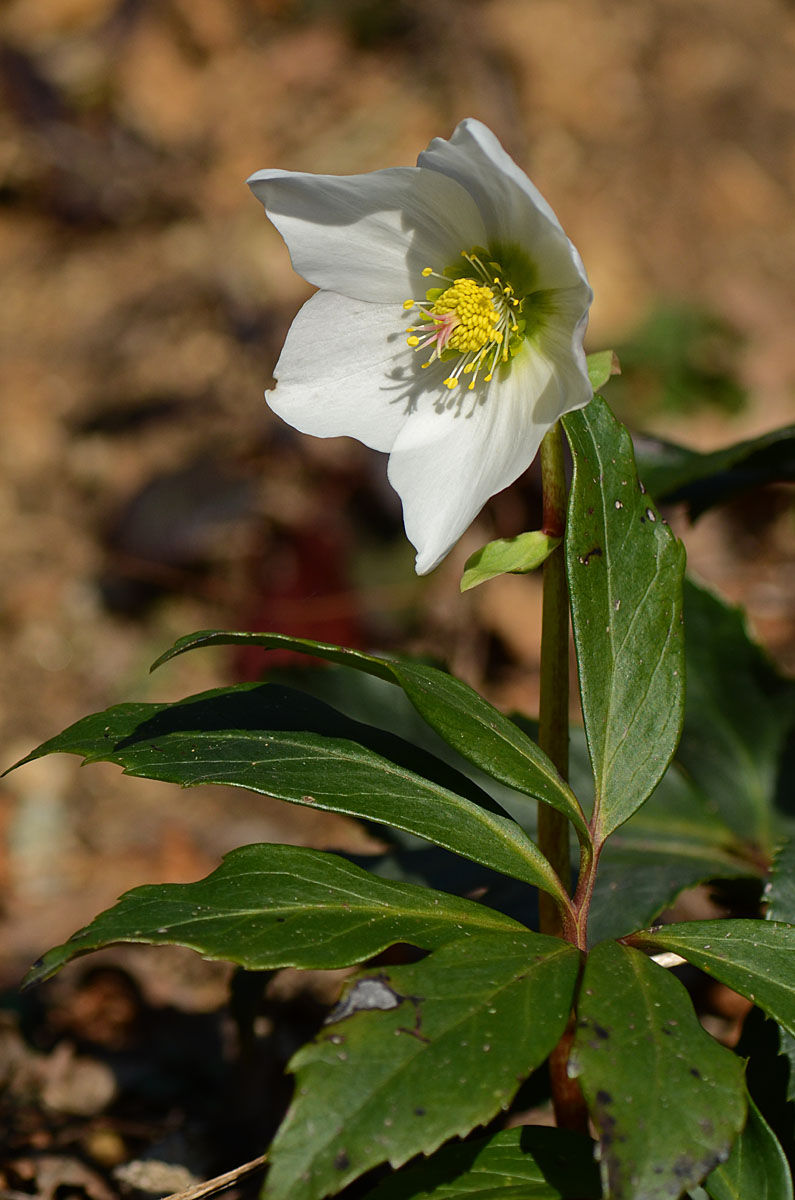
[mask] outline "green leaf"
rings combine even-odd
[[[439,1150],[428,1160],[409,1165],[388,1178],[367,1195],[366,1200],[498,1200],[566,1200],[574,1195],[584,1200],[599,1200],[602,1194],[598,1171],[593,1160],[593,1141],[583,1135],[548,1127],[523,1126],[498,1133],[489,1138],[454,1143]]]
[[[487,907],[427,888],[378,878],[337,855],[289,845],[266,844],[243,847],[231,852],[211,875],[196,883],[141,886],[125,894],[114,907],[102,913],[61,946],[49,951],[27,976],[26,985],[46,979],[72,958],[117,942],[183,945],[210,959],[228,960],[252,970],[292,967],[329,969],[357,964],[399,941],[429,950],[471,933],[521,931],[521,925]]]
[[[744,845],[713,812],[704,796],[673,763],[643,808],[632,816],[609,840],[602,854],[589,913],[588,934],[592,944],[610,937],[616,938],[651,924],[657,916],[671,905],[682,890],[708,880],[760,876],[760,867],[746,857]]]
[[[790,425],[710,453],[703,454],[665,440],[644,436],[636,438],[636,454],[639,472],[651,494],[660,502],[687,502],[693,520],[710,508],[730,500],[745,491],[772,483],[795,480],[795,426]]]
[[[661,778],[675,750],[681,729],[684,699],[684,650],[681,617],[681,586],[685,553],[638,484],[630,437],[598,396],[585,408],[562,418],[574,458],[574,474],[570,496],[566,538],[567,564],[583,713],[596,787],[594,818],[597,838],[604,839],[642,805]]]
[[[631,936],[632,944],[648,950],[672,951],[752,1001],[791,1033],[795,1035],[795,925],[763,920],[726,919],[678,923]]]
[[[743,1125],[746,1107],[742,1062],[710,1037],[700,1025],[683,984],[640,952],[613,942],[603,942],[589,954],[580,993],[578,1023],[569,1069],[579,1080],[600,1139],[604,1193],[618,1200],[676,1200],[728,1156],[733,1140]]]
[[[769,850],[771,838],[771,818],[785,740],[795,720],[795,683],[780,676],[759,647],[749,637],[741,610],[731,607],[706,590],[689,581],[685,585],[685,623],[687,638],[687,699],[683,734],[677,758],[726,824],[746,841]]]
[[[589,378],[592,388],[595,392],[604,387],[612,376],[621,373],[618,357],[613,350],[606,350],[587,355],[587,366]]]
[[[783,840],[778,847],[772,864],[769,881],[764,891],[767,904],[766,915],[767,919],[782,922],[795,923],[795,839],[790,837]]]
[[[355,1006],[352,1014],[328,1024],[318,1038],[298,1052],[289,1068],[297,1074],[293,1103],[274,1141],[264,1193],[265,1200],[315,1200],[339,1189],[382,1161],[399,1166],[418,1153],[432,1153],[446,1140],[487,1121],[509,1104],[521,1081],[543,1062],[565,1030],[581,958],[574,948],[554,938],[528,933],[518,936],[496,933],[448,944],[415,965],[368,972],[351,984],[341,1003]],[[368,1011],[358,1011],[367,1002],[379,1005]]]
[[[558,896],[564,895],[559,879],[536,846],[490,797],[480,792],[478,804],[400,765],[403,754],[445,776],[451,770],[387,734],[351,721],[311,697],[272,685],[252,684],[202,693],[175,704],[123,704],[81,720],[34,751],[25,761],[53,752],[77,753],[89,761],[110,761],[122,766],[126,774],[178,783],[186,787],[209,783],[240,787],[291,802],[393,825]],[[389,759],[352,739],[361,738],[395,756]],[[465,791],[475,786],[455,773]]]
[[[712,1200],[793,1200],[792,1180],[787,1159],[776,1137],[749,1097],[747,1119],[745,1127],[733,1146],[729,1159],[714,1170],[705,1181],[704,1188]]]
[[[782,1041],[795,1042],[776,1022],[766,1017],[761,1009],[754,1007],[744,1020],[740,1037],[734,1049],[735,1053],[746,1062],[746,1084],[748,1091],[777,1137],[791,1162],[795,1162],[795,1106],[792,1094],[792,1064],[782,1049]]]
[[[561,539],[538,531],[521,534],[509,539],[500,539],[489,542],[468,558],[460,584],[460,591],[464,592],[500,575],[508,573],[527,573],[541,566],[548,556],[560,543]]]
[[[203,631],[182,638],[153,664],[153,669],[177,655],[201,646],[242,645],[287,649],[353,668],[399,686],[422,717],[456,752],[497,781],[524,794],[544,801],[565,814],[573,824],[581,839],[588,840],[590,835],[577,799],[545,754],[503,714],[466,684],[441,670],[414,661],[381,658],[341,647],[280,634]]]
[[[787,837],[778,848],[774,858],[768,883],[765,889],[767,904],[765,915],[767,919],[782,922],[795,922],[795,839]],[[795,1100],[795,1036],[779,1025],[775,1025],[779,1042],[779,1053],[789,1064],[788,1075],[785,1093],[787,1102]]]

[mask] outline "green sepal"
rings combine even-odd
[[[548,535],[541,531],[531,531],[510,538],[491,541],[467,558],[459,589],[464,592],[500,575],[508,573],[518,574],[527,573],[542,565],[551,552],[559,545],[562,539]]]
[[[618,358],[614,351],[608,350],[588,354],[586,358],[589,380],[595,393],[605,385],[613,375],[620,374],[620,366]]]

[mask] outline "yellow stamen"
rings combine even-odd
[[[420,269],[423,279],[432,276],[443,284],[427,291],[424,300],[404,301],[404,311],[417,307],[418,321],[406,329],[408,346],[414,350],[425,349],[430,352],[427,361],[421,364],[424,369],[441,360],[458,359],[450,373],[442,382],[449,391],[455,389],[464,375],[469,376],[468,390],[474,390],[480,381],[488,384],[500,363],[509,363],[510,355],[517,349],[515,338],[523,339],[518,318],[526,297],[516,298],[513,286],[505,280],[500,266],[475,250],[461,253],[471,269],[471,275],[458,278],[434,271],[430,265]],[[495,266],[501,273],[493,273]]]

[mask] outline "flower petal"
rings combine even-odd
[[[414,373],[414,356],[406,345],[405,316],[399,305],[371,304],[329,292],[318,292],[305,303],[292,323],[274,373],[278,386],[265,394],[271,409],[301,432],[321,437],[348,435],[377,450],[389,451],[406,417],[409,404],[408,385]]]
[[[251,176],[248,182],[287,244],[295,270],[315,286],[361,300],[383,303],[406,300],[415,293],[425,265],[439,269],[485,239],[485,230],[475,202],[458,182],[439,172],[404,167],[345,177],[263,170]]]
[[[418,159],[418,166],[440,173],[460,183],[475,201],[487,229],[487,243],[514,246],[519,242],[532,258],[538,272],[537,287],[541,289],[579,286],[587,290],[589,304],[591,295],[586,273],[578,252],[566,236],[553,210],[525,174],[509,156],[493,133],[482,122],[469,118],[459,123],[450,139],[434,139]]]
[[[582,346],[586,317],[582,317],[574,331],[560,323],[550,322],[537,342],[526,342],[504,379],[495,379],[478,403],[465,392],[462,405],[440,411],[426,404],[410,415],[394,444],[387,469],[390,482],[402,499],[406,534],[417,550],[416,573],[427,574],[444,558],[490,497],[514,482],[533,461],[544,435],[564,413],[585,406],[592,397]]]

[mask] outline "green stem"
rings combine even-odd
[[[569,608],[564,546],[563,541],[544,562],[540,689],[539,744],[565,780],[568,776],[569,707]],[[558,423],[543,439],[540,452],[543,499],[543,531],[551,536],[564,538],[567,498],[561,430]],[[567,1066],[574,1027],[573,1015],[565,1034],[550,1056],[549,1065],[553,1104],[558,1127],[587,1133],[588,1113],[579,1085],[568,1076]],[[538,807],[538,845],[566,887],[571,877],[568,820],[563,814],[540,801]],[[539,893],[540,932],[565,938],[582,948],[582,931],[563,914],[552,898]]]

